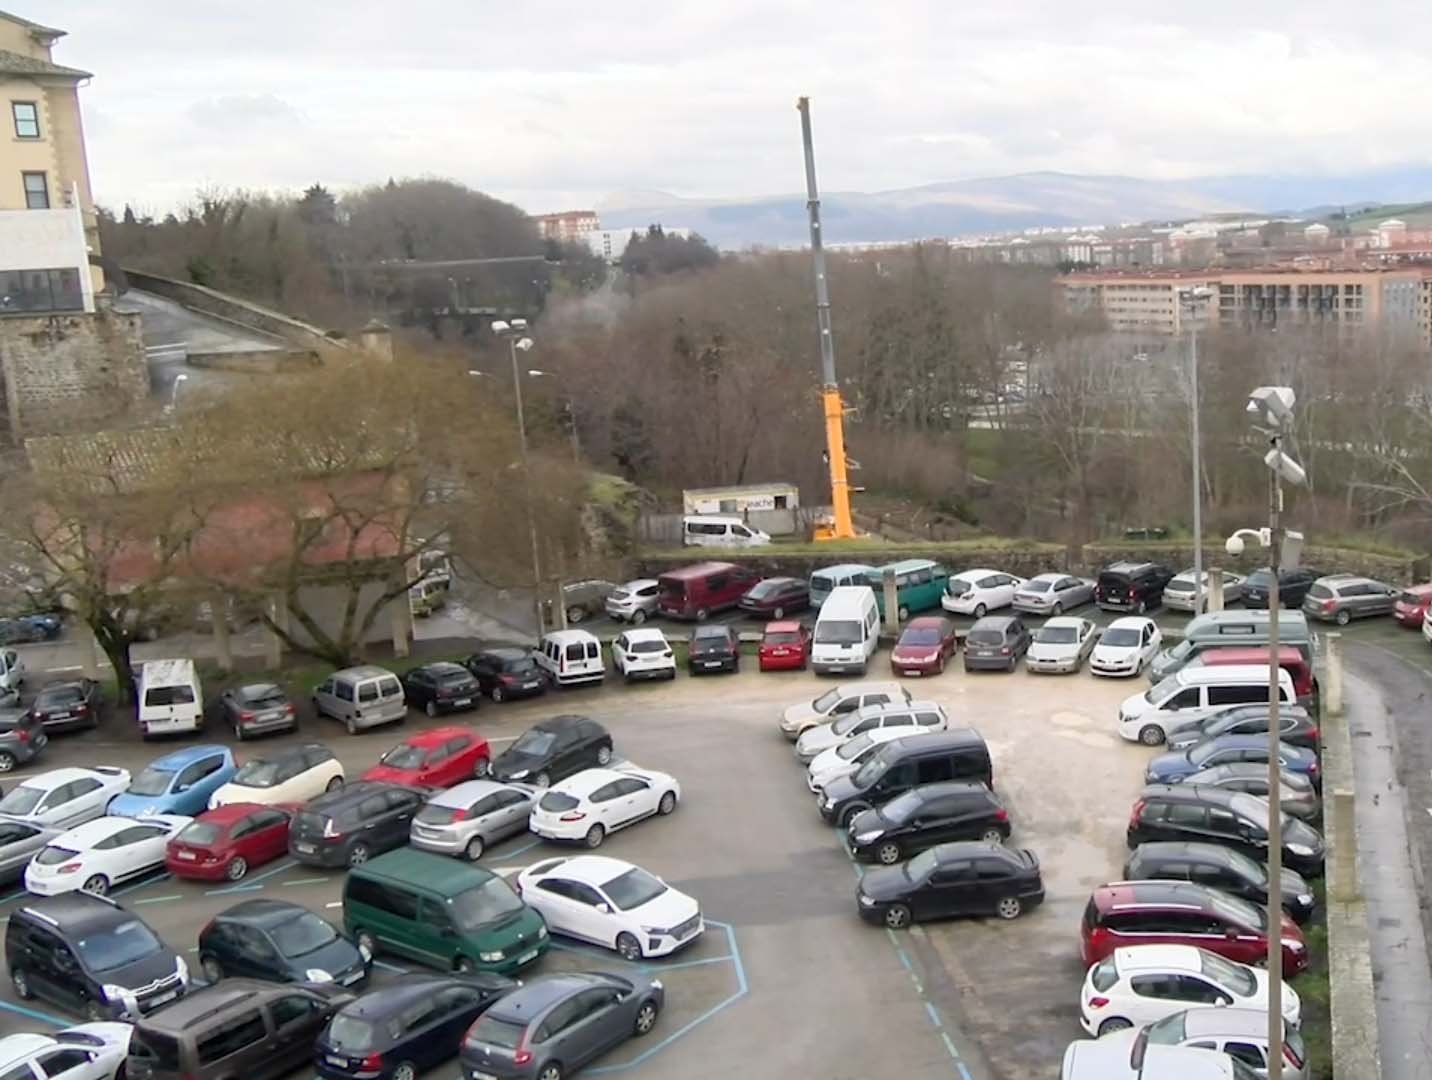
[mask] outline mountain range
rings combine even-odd
[[[1218,176],[1183,180],[1153,180],[1127,176],[1039,172],[937,183],[873,193],[834,191],[822,194],[822,218],[826,244],[881,242],[920,238],[974,236],[1016,231],[1033,227],[1077,227],[1153,221],[1181,221],[1222,214],[1301,214],[1321,217],[1330,207],[1413,202],[1432,198],[1432,166],[1411,166],[1334,176],[1265,174]],[[687,198],[650,190],[619,192],[607,197],[597,207],[605,229],[643,228],[652,222],[693,229],[723,249],[802,245],[809,239],[804,194],[728,199]],[[1319,207],[1315,214],[1297,208]]]

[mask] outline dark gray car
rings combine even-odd
[[[1267,765],[1263,763],[1237,762],[1204,769],[1184,779],[1185,785],[1202,785],[1247,793],[1266,798],[1269,789]],[[1280,806],[1283,811],[1304,821],[1310,821],[1316,818],[1320,810],[1320,800],[1310,778],[1303,774],[1280,769]]]
[[[1352,619],[1391,613],[1400,591],[1373,579],[1351,574],[1339,574],[1321,577],[1314,582],[1308,591],[1302,605],[1304,613],[1310,618],[1346,625]]]
[[[1030,633],[1018,617],[1006,615],[984,616],[976,621],[966,635],[964,657],[964,670],[998,670],[1013,671],[1028,649],[1032,639]]]
[[[9,772],[17,766],[35,759],[45,747],[48,737],[43,725],[30,711],[13,708],[0,709],[0,773]]]
[[[505,1080],[560,1080],[631,1037],[647,1035],[655,1025],[665,999],[661,980],[647,977],[626,978],[609,973],[579,972],[538,976],[499,1000],[469,1029],[459,1053],[464,1075]]]
[[[220,723],[232,730],[236,740],[241,741],[251,735],[279,731],[296,731],[298,727],[296,709],[282,689],[273,683],[256,683],[228,689],[219,698]]]
[[[0,819],[0,885],[9,885],[20,880],[29,861],[52,839],[60,834],[63,830],[49,828],[28,822]]]

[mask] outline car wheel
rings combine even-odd
[[[855,817],[869,808],[866,804],[858,803],[846,808],[842,814],[838,823],[842,829],[847,829]]]
[[[630,962],[636,962],[642,959],[642,951],[638,939],[629,933],[623,932],[616,938],[615,949],[622,958]]]
[[[354,718],[350,717],[345,721],[345,725],[348,735],[356,735],[358,732],[358,727]]]
[[[942,654],[938,660],[935,673],[938,675],[944,673],[948,659]]]
[[[992,828],[987,830],[981,835],[981,839],[984,843],[999,845],[1003,843],[1003,834],[997,829]]]
[[[658,805],[658,813],[661,815],[668,815],[676,808],[677,802],[677,797],[675,791],[667,791],[662,796]]]
[[[554,1061],[544,1066],[542,1070],[538,1075],[537,1080],[562,1080],[562,1073],[560,1065]]]
[[[908,928],[911,921],[911,911],[905,904],[893,904],[884,911],[884,924],[889,929],[896,930]]]
[[[594,849],[600,846],[604,840],[605,836],[605,828],[600,824],[594,824],[586,833],[584,839],[585,846],[590,849]]]
[[[466,956],[459,956],[456,961],[453,969],[459,973],[468,974],[472,973],[476,970],[476,966],[472,959]]]
[[[605,766],[611,761],[613,754],[612,747],[604,744],[598,748],[597,755],[597,761],[599,765]]]
[[[86,1001],[84,1008],[84,1014],[87,1020],[92,1023],[104,1021],[109,1017],[105,1007],[101,1003],[94,999],[90,999]]]
[[[1346,609],[1341,609],[1336,613],[1335,620],[1336,624],[1340,626],[1346,626],[1350,621],[1350,612]]]
[[[246,860],[242,857],[235,857],[228,865],[226,871],[226,876],[229,881],[239,881],[246,875],[248,867]]]
[[[474,836],[469,841],[465,849],[465,854],[468,860],[477,862],[485,851],[485,845],[483,839],[479,836]]]
[[[534,785],[539,788],[546,788],[550,786],[551,782],[551,777],[547,771],[543,771],[538,773],[534,780]]]
[[[1140,599],[1135,609],[1137,614],[1142,615],[1146,612],[1147,605],[1143,599]]]
[[[772,619],[779,620],[784,618],[784,607],[775,607],[772,612]]]
[[[699,622],[705,621],[709,614],[708,608],[698,608],[695,614],[696,620]]]
[[[659,1013],[659,1009],[654,1000],[648,1000],[642,1004],[636,1015],[634,1022],[634,1034],[639,1037],[648,1034],[654,1027]]]
[[[328,782],[324,791],[333,792],[344,786],[344,778],[341,776],[333,776]]]
[[[1012,920],[1018,917],[1022,911],[1022,903],[1018,897],[1007,896],[1000,899],[996,907],[996,912],[999,917],[1006,920]]]
[[[358,948],[370,958],[377,955],[377,947],[376,942],[372,935],[365,930],[359,930],[354,937],[354,941]]]
[[[1098,1036],[1101,1037],[1111,1033],[1131,1028],[1132,1024],[1128,1020],[1121,1018],[1111,1018],[1104,1021],[1098,1028]]]
[[[492,701],[495,703],[501,703],[505,700],[505,695],[501,686],[495,686],[492,691],[490,696]]]
[[[567,621],[571,624],[579,624],[586,618],[586,612],[584,608],[578,605],[574,605],[567,610]]]
[[[404,1061],[395,1066],[390,1074],[391,1080],[415,1080],[416,1076],[416,1069],[412,1063]]]
[[[200,967],[206,981],[211,984],[221,981],[224,976],[224,971],[220,962],[214,956],[203,956],[200,961]]]
[[[369,860],[370,852],[367,846],[362,843],[356,843],[349,851],[346,864],[350,867],[356,867],[364,864]]]
[[[897,610],[897,617],[898,621],[903,622],[908,620],[910,613],[908,607],[904,605],[900,605]]]
[[[234,736],[236,741],[241,742],[245,740],[245,733],[241,724],[235,723],[233,730]]]
[[[31,1000],[34,996],[34,992],[29,982],[26,972],[22,969],[16,968],[11,971],[11,979],[16,995],[23,1000]]]
[[[884,865],[893,865],[901,860],[901,850],[899,844],[893,841],[881,844],[875,853],[879,862]]]
[[[1159,746],[1164,740],[1164,734],[1162,730],[1154,725],[1150,724],[1145,726],[1139,733],[1139,740],[1143,745],[1150,746]]]
[[[974,618],[978,619],[983,618],[987,612],[986,604],[980,603],[976,605],[973,614]]]
[[[636,626],[642,625],[647,619],[646,611],[638,609],[631,615],[631,623]]]
[[[489,757],[482,757],[474,764],[474,778],[481,779],[488,776],[491,770],[491,763]]]
[[[1056,617],[1062,615],[1063,610],[1062,603],[1056,601],[1051,610],[1051,614]]]
[[[14,769],[17,763],[15,756],[10,751],[0,751],[0,773],[10,772]]]
[[[424,707],[425,714],[430,718],[436,718],[438,714],[437,706],[435,701],[429,700]]]
[[[108,894],[110,887],[110,881],[102,874],[95,874],[84,882],[82,890],[98,896],[104,896]]]

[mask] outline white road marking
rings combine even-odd
[[[333,909],[338,908],[342,906],[342,901],[333,901],[325,904],[325,908],[329,909]]]

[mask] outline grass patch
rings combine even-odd
[[[1302,1005],[1302,1033],[1309,1059],[1309,1073],[1313,1080],[1333,1080],[1330,1014],[1330,988],[1328,966],[1328,935],[1324,916],[1320,916],[1303,928],[1310,959],[1309,968],[1289,982],[1299,994]],[[1319,880],[1314,883],[1318,911],[1326,912],[1325,884]]]
[[[908,555],[921,555],[935,558],[941,555],[953,556],[993,551],[1044,552],[1061,555],[1065,549],[1063,545],[1010,537],[983,536],[951,541],[893,541],[875,537],[863,537],[847,540],[815,541],[777,541],[761,547],[730,550],[717,548],[662,548],[643,550],[641,558],[690,562],[712,559],[737,562],[753,559],[777,559],[789,556],[837,556],[868,555],[888,561]]]

